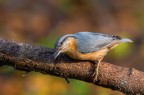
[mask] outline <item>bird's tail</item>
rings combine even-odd
[[[129,42],[133,42],[133,41],[127,38],[123,38],[119,41],[122,43]]]

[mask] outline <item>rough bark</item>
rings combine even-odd
[[[0,39],[0,65],[7,65],[12,66],[19,70],[30,71],[35,71],[60,77],[65,77],[80,80],[104,87],[114,89],[112,90],[117,90],[129,95],[133,95],[137,94],[144,95],[144,72],[139,71],[134,69],[117,66],[109,63],[103,62],[102,61],[100,65],[99,68],[98,80],[94,83],[93,82],[93,75],[95,68],[94,62],[74,60],[65,55],[61,55],[56,61],[51,60],[52,55],[55,51],[52,49],[46,48],[38,46],[34,46],[22,43],[18,43],[13,41],[9,41],[4,39]]]

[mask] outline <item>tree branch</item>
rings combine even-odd
[[[2,39],[0,39],[0,65],[7,65],[12,66],[19,70],[30,71],[35,71],[56,76],[63,77],[67,77],[69,78],[81,80],[86,82],[93,83],[93,79],[94,79],[92,76],[95,69],[95,64],[94,66],[93,62],[87,61],[80,61],[72,59],[65,55],[61,55],[56,61],[50,61],[52,55],[54,51],[53,49],[46,48],[38,46],[32,46],[27,44],[19,43]],[[93,84],[98,85],[104,87],[109,88],[120,91],[126,94],[132,95],[139,94],[144,95],[144,72],[143,72],[133,69],[117,66],[109,63],[103,62],[101,62],[99,69],[98,80]]]

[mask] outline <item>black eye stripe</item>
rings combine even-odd
[[[65,42],[68,37],[66,37],[60,42],[60,46],[61,45]]]
[[[64,38],[59,44],[61,45],[70,37],[72,37],[76,39],[76,37],[74,36],[68,36]]]

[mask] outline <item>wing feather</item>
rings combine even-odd
[[[97,51],[103,49],[101,48],[105,48],[107,47],[113,43],[120,40],[120,37],[116,36],[109,35],[105,34],[90,32],[79,32],[75,34],[77,38],[77,48],[79,52],[83,53],[87,53]]]

